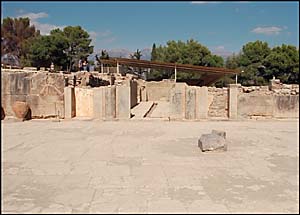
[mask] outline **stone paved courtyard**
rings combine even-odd
[[[191,122],[145,121],[118,121],[108,122],[74,119],[67,121],[55,122],[51,120],[34,120],[23,122],[2,121],[2,213],[148,213],[299,213],[299,120],[245,121],[213,121]],[[202,153],[198,147],[197,141],[201,134],[210,133],[212,128],[227,131],[228,152]]]

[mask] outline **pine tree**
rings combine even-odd
[[[156,61],[157,59],[157,54],[156,45],[157,44],[153,43],[151,55],[151,61]]]

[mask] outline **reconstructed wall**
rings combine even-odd
[[[277,88],[270,90],[270,87],[266,86],[258,87],[240,87],[238,97],[238,118],[249,118],[259,116],[272,118],[295,118],[299,117],[299,85],[283,85],[281,89]]]
[[[235,119],[242,119],[256,117],[283,118],[295,118],[299,117],[299,85],[285,85],[280,89],[277,88],[270,90],[269,86],[253,87],[242,87],[239,85],[231,84],[228,88],[202,87],[195,87],[180,83],[178,83],[171,89],[170,96],[170,118],[194,120],[210,118],[217,118],[222,119],[226,118]]]
[[[32,71],[8,70],[2,70],[1,75],[1,83],[2,87],[1,92],[1,104],[4,109],[6,116],[14,116],[12,109],[14,102],[19,101],[27,102],[30,106],[33,118],[41,118],[45,117],[54,116],[64,117],[64,90],[65,82],[64,75],[59,73],[39,72]]]
[[[165,113],[168,113],[170,118],[175,119],[182,119],[193,120],[219,118],[242,119],[255,117],[286,118],[295,118],[299,117],[299,85],[288,85],[282,84],[277,80],[272,80],[270,86],[252,87],[243,87],[239,85],[230,85],[226,88],[204,87],[189,86],[184,83],[174,83],[174,81],[148,82],[141,80],[136,80],[136,77],[117,75],[113,76],[106,74],[80,72],[68,74],[39,71],[2,70],[1,77],[2,88],[1,95],[1,105],[4,109],[6,116],[13,116],[12,107],[15,101],[23,101],[28,103],[31,109],[33,118],[42,117],[53,117],[58,116],[62,118],[71,118],[75,116],[110,120],[115,119],[129,119],[131,116],[130,110],[137,104],[142,101],[163,101]]]
[[[131,94],[131,90],[130,86],[122,85],[116,86],[104,86],[92,88],[83,87],[75,87],[75,107],[76,111],[75,115],[69,118],[76,117],[85,117],[99,119],[107,120],[118,119],[129,119],[131,115],[130,116],[131,102],[130,96]],[[67,105],[64,109],[69,109],[71,104]]]
[[[208,101],[207,103],[208,98],[207,87],[201,87],[189,86],[184,83],[177,83],[173,85],[170,91],[169,99],[170,111],[169,111],[171,119],[186,119],[191,120],[206,119],[208,111]]]

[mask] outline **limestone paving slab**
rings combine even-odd
[[[31,120],[23,123],[2,121],[2,168],[1,197],[2,213],[162,213],[299,213],[299,120],[233,121],[178,122],[158,121],[121,121],[115,122],[68,120],[54,123],[49,120]],[[226,137],[229,149],[225,152],[202,153],[198,146],[198,140],[202,134],[209,133],[213,129],[226,131]]]

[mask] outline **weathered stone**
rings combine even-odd
[[[229,110],[228,114],[230,119],[236,119],[238,114],[237,113],[238,96],[238,87],[240,87],[240,84],[230,84],[229,87],[229,93],[228,100]]]
[[[20,119],[26,120],[31,119],[31,111],[29,105],[25,102],[20,102],[18,101],[14,103],[12,108],[16,117]]]
[[[198,141],[198,145],[203,152],[208,151],[225,151],[227,150],[227,146],[226,143],[225,138],[220,135],[213,133],[211,134],[203,134]]]
[[[105,119],[112,119],[116,118],[116,86],[109,86],[105,88]]]
[[[208,116],[208,88],[205,86],[201,86],[203,87],[199,87],[196,91],[196,118],[199,119],[206,119]]]
[[[121,119],[129,119],[131,116],[131,109],[130,92],[131,94],[130,86],[116,86],[116,118]]]
[[[215,90],[210,92],[208,95],[208,108],[209,106],[208,115],[210,117],[218,117],[227,118],[228,116],[228,90],[224,90],[219,88],[215,88]]]
[[[37,67],[24,67],[23,70],[37,71]]]
[[[290,94],[291,90],[289,89],[281,89],[279,92],[283,94]]]
[[[5,117],[5,113],[3,107],[1,105],[1,119],[2,121]]]
[[[212,130],[212,134],[215,134],[220,136],[224,138],[225,140],[226,138],[226,132],[225,131],[217,130]]]
[[[190,87],[190,86],[186,88],[185,103],[185,118],[188,119],[196,119],[196,88],[194,87]]]
[[[171,89],[174,87],[174,82],[163,81],[157,82],[152,81],[150,82],[146,82],[146,89],[148,101],[169,101],[170,97],[169,99]]]

